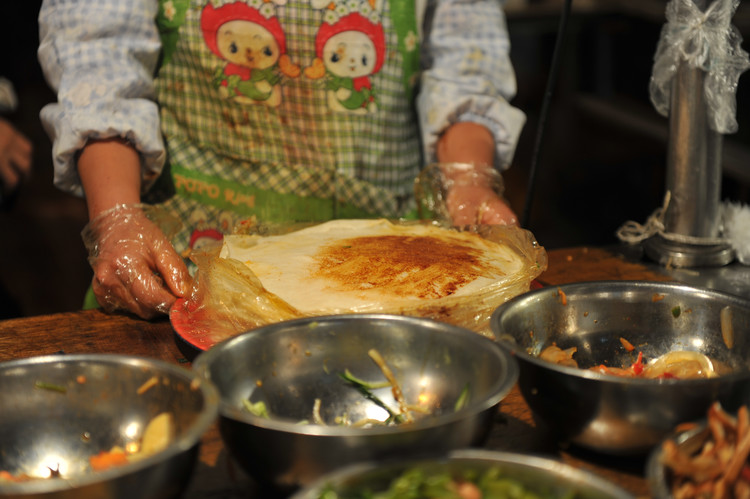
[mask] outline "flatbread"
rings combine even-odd
[[[258,278],[266,290],[276,295],[304,314],[354,312],[407,308],[411,305],[452,296],[469,296],[523,270],[525,262],[523,257],[507,246],[485,239],[476,233],[456,231],[430,224],[395,224],[385,220],[334,220],[283,235],[269,236],[226,236],[219,257],[235,259],[246,264]]]

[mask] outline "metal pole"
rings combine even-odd
[[[671,199],[665,214],[665,228],[667,232],[698,238],[714,238],[718,236],[721,176],[722,135],[708,128],[706,105],[703,91],[705,75],[702,70],[689,67],[682,62],[675,79],[672,93],[669,141],[667,155],[667,167],[666,188],[671,192]]]
[[[646,241],[644,247],[647,255],[661,264],[682,267],[720,266],[730,263],[734,258],[734,252],[728,244],[717,243],[720,218],[720,196],[722,172],[721,168],[723,136],[708,127],[707,108],[704,93],[705,72],[701,69],[691,67],[686,61],[681,61],[673,82],[670,108],[670,120],[666,176],[666,188],[671,197],[664,214],[664,230],[670,237],[658,235]],[[711,2],[706,0],[693,0],[696,5],[704,11]]]

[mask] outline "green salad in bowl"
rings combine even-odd
[[[521,454],[474,449],[455,450],[444,457],[428,457],[394,461],[362,463],[345,468],[328,475],[294,495],[292,499],[544,499],[632,498],[632,494],[597,476],[553,459]]]

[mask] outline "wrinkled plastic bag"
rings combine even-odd
[[[750,65],[747,52],[741,48],[742,36],[730,22],[739,4],[739,0],[714,0],[704,12],[691,0],[671,0],[666,9],[667,22],[663,27],[655,56],[649,89],[652,103],[657,111],[664,116],[669,116],[672,91],[672,82],[682,62],[705,72],[704,90],[709,127],[716,132],[723,134],[734,133],[738,128],[736,117],[736,94],[739,77]]]
[[[737,203],[729,201],[725,201],[721,207],[721,233],[729,242],[732,247],[735,251],[737,260],[744,265],[750,265],[750,206],[743,203]]]
[[[194,254],[190,257],[197,266],[192,292],[187,299],[179,301],[171,314],[176,331],[188,327],[192,342],[207,348],[218,342],[263,325],[305,316],[279,297],[268,291],[248,266],[238,260],[220,257],[220,250],[215,250]],[[463,227],[477,233],[489,240],[506,245],[523,259],[522,270],[482,288],[475,293],[460,297],[449,296],[437,299],[426,299],[408,308],[389,309],[380,307],[375,303],[365,309],[335,311],[339,313],[388,313],[432,318],[464,327],[490,337],[489,319],[494,309],[509,299],[529,290],[533,280],[547,268],[547,254],[529,231],[515,226],[486,226]],[[257,232],[265,234],[289,232],[280,225],[269,231],[268,227],[258,227]],[[438,223],[427,221],[400,221],[395,224]],[[326,315],[331,311],[321,311],[313,315]],[[257,235],[247,235],[250,244]]]

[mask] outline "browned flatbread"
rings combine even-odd
[[[409,303],[455,296],[468,296],[521,271],[526,263],[523,257],[505,245],[490,241],[474,233],[456,231],[432,225],[398,225],[385,220],[335,220],[284,235],[264,237],[256,236],[227,236],[220,257],[236,259],[246,264],[259,279],[264,287],[303,313],[338,313],[342,311],[364,311],[408,307]]]

